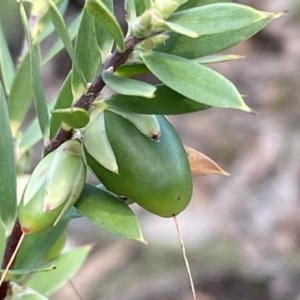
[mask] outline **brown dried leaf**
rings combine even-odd
[[[184,145],[185,151],[186,151],[190,166],[191,172],[194,175],[208,175],[217,174],[221,175],[230,176],[230,174],[221,168],[211,159],[205,155],[199,152],[194,149]]]

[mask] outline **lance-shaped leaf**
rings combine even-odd
[[[199,37],[200,34],[199,34],[195,31],[174,22],[171,22],[167,21],[169,22],[164,22],[164,26],[162,27],[166,27],[163,29],[168,29],[179,34],[193,38],[195,38]]]
[[[106,30],[113,38],[115,41],[120,51],[124,51],[125,47],[124,38],[122,30],[116,18],[102,1],[98,0],[87,0],[85,6],[87,10]]]
[[[26,12],[21,1],[20,6],[20,12],[23,25],[25,32],[26,37],[29,48],[31,79],[34,98],[35,107],[37,114],[41,131],[43,135],[45,145],[48,141],[49,127],[49,123],[48,112],[45,97],[43,90],[43,87],[40,74],[40,67],[39,56],[37,47],[33,44],[27,20]]]
[[[13,80],[15,72],[13,63],[8,47],[2,28],[1,23],[0,22],[0,72],[1,76],[0,76],[3,83],[3,87],[7,95],[9,94]]]
[[[188,98],[178,93],[164,85],[158,85],[155,95],[155,98],[151,99],[152,100],[143,98],[145,97],[127,96],[117,94],[110,96],[104,99],[104,102],[108,107],[118,109],[123,111],[136,113],[141,114],[149,114],[170,115],[181,114],[195,112],[204,110],[209,108],[209,106],[195,101]]]
[[[54,43],[50,48],[45,56],[42,61],[42,65],[46,64],[49,60],[50,60],[58,53],[63,49],[64,49],[64,45],[61,39],[57,39]],[[79,14],[73,21],[69,26],[68,29],[69,35],[71,40],[73,40],[77,34],[82,16],[82,14]]]
[[[194,149],[187,146],[184,146],[189,161],[191,172],[194,175],[210,175],[215,174],[229,176],[230,174],[225,171],[221,168],[211,159],[205,155],[199,152]]]
[[[188,9],[210,4],[222,2],[232,2],[232,0],[188,0],[187,2],[180,6],[177,10],[177,12],[180,11]]]
[[[239,43],[248,39],[268,24],[272,20],[279,17],[282,13],[271,15],[248,26],[239,29],[226,32],[208,35],[203,35],[198,38],[191,38],[184,36],[171,32],[166,32],[169,37],[165,42],[156,48],[157,51],[164,52],[180,56],[191,59],[196,58],[203,56],[211,55],[229,48]]]
[[[72,105],[73,99],[73,97],[71,85],[72,72],[70,72],[64,82],[60,92],[55,103],[54,109],[68,108]],[[61,119],[55,114],[51,116],[50,121],[50,138],[52,139],[59,128],[61,124]]]
[[[252,111],[244,102],[241,96],[233,84],[223,76],[212,70],[202,65],[190,60],[172,55],[151,51],[146,52],[141,52],[141,56],[144,62],[151,72],[167,86],[190,99],[213,107],[230,108],[239,109],[250,112]]]
[[[265,19],[274,15],[274,14],[256,10],[248,6],[244,5],[229,3],[218,3],[211,5],[203,6],[176,13],[171,16],[168,21],[189,29],[201,35],[206,35],[213,34],[235,30],[246,27],[261,20]]]
[[[131,77],[135,75],[139,75],[148,73],[150,72],[148,68],[142,63],[127,63],[129,64],[124,64],[119,67],[115,72],[114,74],[120,76],[127,77]]]
[[[83,12],[83,13],[76,40],[75,49],[76,56],[80,67],[87,82],[91,82],[95,75],[101,63],[101,55],[100,55],[96,38],[96,35],[93,17],[87,13],[86,7]],[[73,65],[72,78],[72,88],[73,96],[75,99],[79,98],[81,94],[86,90],[86,86],[81,80]]]
[[[74,67],[81,81],[84,86],[86,85],[86,81],[84,77],[83,73],[81,69],[74,50],[73,48],[71,39],[62,16],[56,6],[52,0],[49,0],[49,11],[51,19],[55,27],[56,31],[61,39],[72,61]]]
[[[89,120],[89,115],[86,110],[82,109],[83,108],[71,107],[73,108],[57,109],[52,111],[51,113],[57,115],[60,120],[67,125],[72,128],[80,128],[84,127],[88,124]]]
[[[103,63],[111,53],[114,41],[113,37],[112,37],[106,29],[106,28],[103,24],[98,22],[97,19],[94,19],[94,25],[95,35],[100,53],[101,53],[102,61]],[[102,1],[111,12],[113,13],[113,1],[111,0],[102,0]]]
[[[50,228],[46,231],[42,233],[27,235],[25,237],[18,252],[15,264],[15,269],[30,269],[35,268],[52,246],[55,242],[62,234],[65,230],[70,220],[65,220],[60,222],[55,226]],[[27,254],[30,253],[30,255]]]
[[[152,98],[155,96],[154,94],[156,90],[156,87],[150,84],[140,81],[128,78],[115,75],[112,73],[108,71],[104,71],[103,73],[102,71],[102,78],[106,85],[114,91],[120,94],[125,95],[139,96],[147,98]]]
[[[113,234],[124,237],[128,239],[134,239],[144,243],[146,242],[142,234],[138,220],[130,208],[123,202],[101,189],[86,184],[78,201],[76,202],[75,206],[80,213],[90,220],[93,224]]]
[[[81,266],[85,260],[91,249],[91,245],[86,245],[88,246],[83,246],[62,254],[55,262],[56,269],[52,271],[47,273],[43,273],[35,274],[30,278],[26,284],[27,286],[32,288],[44,295],[49,295],[55,291],[61,286],[69,279],[72,278],[77,271]]]
[[[19,128],[19,127],[28,111],[31,101],[33,95],[31,75],[30,72],[30,56],[28,52],[23,58],[18,67],[13,81],[10,93],[8,97],[8,110],[11,124],[12,134],[15,138]]]
[[[199,57],[199,58],[193,60],[195,61],[202,64],[218,63],[223,62],[244,58],[244,56],[238,55],[234,55],[227,54],[223,55],[215,55],[203,57]]]
[[[29,269],[16,269],[10,270],[7,272],[8,274],[17,275],[24,275],[32,273],[37,273],[50,271],[56,268],[53,262],[48,262],[39,265],[33,268]],[[0,271],[4,271],[2,270],[0,269]]]
[[[7,235],[12,227],[15,218],[16,210],[16,175],[13,142],[10,127],[6,101],[3,89],[0,82],[0,126],[1,130],[0,149],[0,191],[0,223],[2,219],[2,221]]]

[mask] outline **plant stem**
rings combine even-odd
[[[22,233],[20,225],[18,221],[16,221],[14,225],[13,229],[10,235],[7,239],[6,243],[6,247],[1,267],[3,269],[7,268],[7,267],[14,252],[22,235]],[[4,280],[0,287],[0,300],[4,300],[7,294],[7,293],[9,286],[9,280]]]
[[[87,110],[91,107],[92,103],[98,96],[102,90],[105,86],[101,73],[105,70],[110,69],[114,71],[121,65],[125,62],[129,55],[133,50],[135,46],[141,39],[129,36],[125,42],[125,51],[121,53],[122,52],[115,51],[106,61],[102,66],[100,74],[95,77],[90,86],[86,94],[83,94],[77,101],[74,105],[74,107],[78,107]],[[66,131],[60,128],[55,136],[48,144],[45,149],[45,156],[52,152],[54,150],[58,148],[62,143],[71,138],[71,131]]]
[[[88,110],[92,106],[92,102],[96,99],[104,87],[105,85],[101,75],[102,71],[109,69],[115,70],[126,61],[131,52],[133,51],[135,46],[141,39],[130,36],[125,40],[125,51],[121,53],[122,52],[115,51],[107,60],[103,65],[100,74],[95,77],[90,86],[87,93],[81,96],[74,105],[74,107],[79,107]],[[10,259],[12,256],[15,250],[22,233],[20,225],[17,219],[15,223],[13,230],[10,236],[8,237],[3,261],[2,265],[2,269],[6,268]],[[50,153],[59,147],[63,143],[68,140],[72,138],[72,132],[65,130],[60,127],[54,138],[51,140],[45,149],[44,156],[48,155]],[[8,281],[4,281],[0,287],[0,300],[4,300],[7,294],[9,287],[9,279]],[[12,264],[10,268],[13,268],[13,264]]]

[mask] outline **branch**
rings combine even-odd
[[[77,101],[74,105],[74,107],[78,107],[87,110],[90,108],[93,102],[97,97],[105,86],[104,82],[101,75],[102,71],[106,70],[109,68],[115,70],[126,61],[131,52],[133,51],[135,46],[141,39],[130,36],[126,39],[125,44],[125,51],[121,53],[117,51],[114,52],[102,66],[100,74],[94,78],[86,94],[82,95]],[[15,223],[14,228],[11,234],[7,240],[5,252],[3,261],[2,265],[2,269],[6,268],[9,261],[15,250],[22,233],[18,219]],[[50,153],[56,149],[67,140],[71,139],[72,135],[72,131],[66,131],[60,127],[54,138],[51,140],[45,149],[44,156],[48,155]],[[0,287],[0,300],[4,300],[7,294],[9,287],[9,279],[8,281],[4,281]],[[10,268],[13,268],[13,264],[12,264]]]
[[[121,65],[125,62],[132,51],[133,51],[135,46],[141,39],[130,36],[125,42],[125,51],[121,53],[117,51],[114,52],[102,66],[100,74],[94,78],[86,94],[82,95],[73,106],[81,108],[87,110],[91,107],[92,103],[97,97],[105,86],[105,84],[102,78],[102,71],[106,70],[110,68],[114,71]],[[44,157],[56,149],[64,142],[70,139],[72,135],[72,131],[67,131],[61,128],[60,128],[55,136],[49,143],[45,149]]]

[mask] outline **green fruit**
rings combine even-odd
[[[117,194],[126,196],[150,212],[163,217],[170,217],[179,213],[185,209],[189,202],[192,194],[192,180],[188,160],[182,144],[172,126],[166,118],[162,116],[157,116],[161,130],[161,137],[159,142],[154,142],[139,132],[137,128],[129,121],[118,115],[109,111],[105,111],[105,121],[108,138],[116,157],[119,169],[119,174],[113,173],[102,166],[91,156],[86,151],[87,162],[91,169],[107,189]]]

